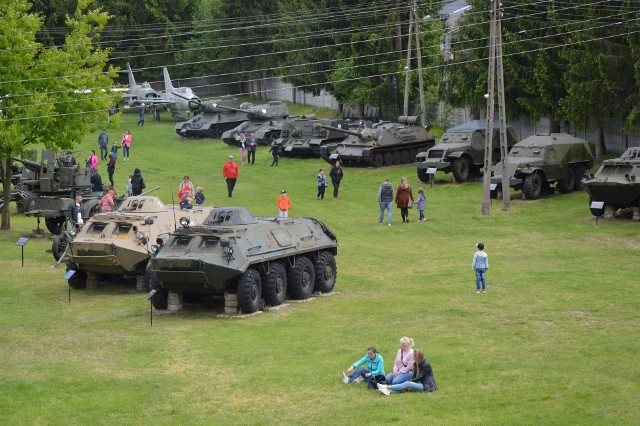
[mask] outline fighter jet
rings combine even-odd
[[[156,120],[160,120],[158,107],[164,107],[164,109],[172,113],[173,118],[185,119],[185,112],[189,112],[193,109],[188,105],[192,102],[199,103],[199,98],[193,93],[192,89],[185,87],[174,88],[171,81],[167,68],[163,66],[163,71],[165,91],[160,93],[158,98],[147,98],[143,102],[150,107],[150,111]]]
[[[129,87],[125,94],[124,92],[123,98],[130,106],[137,102],[146,102],[150,99],[160,98],[160,94],[150,86],[149,82],[145,82],[141,84],[137,84],[135,80],[134,76],[129,63],[127,61],[127,70],[129,82]]]

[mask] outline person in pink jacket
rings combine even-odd
[[[413,352],[414,340],[408,337],[402,337],[399,342],[399,350],[395,359],[392,372],[387,375],[386,380],[388,385],[397,384],[410,380],[412,377],[412,370],[414,362],[414,356]]]
[[[129,161],[129,152],[131,144],[132,136],[129,130],[127,130],[123,135],[122,137],[121,144],[123,151],[123,161]]]
[[[87,159],[86,164],[87,167],[91,167],[92,171],[93,174],[97,173],[97,169],[98,163],[99,161],[97,156],[95,150],[91,150],[91,154],[90,155]]]
[[[101,212],[108,212],[112,211],[114,205],[114,201],[115,191],[113,190],[109,190],[100,200],[98,205]]]

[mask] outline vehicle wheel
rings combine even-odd
[[[398,165],[402,163],[402,156],[400,151],[397,150],[393,152],[393,163],[394,165]]]
[[[410,158],[410,162],[414,162],[416,161],[417,153],[418,155],[418,150],[414,148],[415,149],[410,149],[409,152]]]
[[[417,171],[417,175],[420,181],[424,183],[428,183],[429,181],[429,176],[426,169],[422,169],[418,168]]]
[[[239,279],[237,290],[237,296],[238,308],[243,312],[247,314],[257,312],[260,308],[261,298],[261,281],[260,274],[254,269],[248,269]]]
[[[209,129],[209,130],[211,137],[216,138],[214,139],[219,139],[222,133],[221,133],[219,128],[217,127],[219,126],[214,126]]]
[[[534,173],[529,175],[524,178],[522,190],[525,198],[529,199],[534,200],[539,198],[541,194],[543,185],[542,179],[539,173]]]
[[[318,257],[318,261],[315,265],[315,290],[324,293],[331,292],[336,283],[337,271],[335,259],[332,253],[323,250]]]
[[[65,216],[60,216],[56,217],[46,217],[45,222],[46,228],[53,234],[57,235],[61,234],[63,226],[66,220]]]
[[[288,276],[288,292],[291,298],[300,300],[307,299],[312,294],[315,282],[314,270],[313,265],[310,259],[303,256],[295,258],[295,266],[290,269]]]
[[[384,155],[384,164],[385,166],[389,166],[393,165],[393,153],[391,152],[385,152]]]
[[[280,263],[275,262],[269,265],[269,272],[264,274],[262,278],[263,286],[263,297],[267,305],[272,306],[277,306],[282,304],[286,296],[287,284],[287,275],[284,266]]]
[[[468,158],[464,157],[460,157],[453,162],[453,166],[452,171],[454,177],[457,182],[464,182],[468,179],[469,175],[469,170],[470,170]]]
[[[268,145],[272,145],[274,141],[275,141],[280,138],[280,136],[281,132],[271,132],[273,133],[269,133],[267,137],[265,137],[265,141],[266,140]]]
[[[37,201],[38,201],[39,197],[35,195],[28,195],[25,200],[24,207],[25,205],[25,212],[29,212],[33,210],[35,210]]]
[[[605,211],[604,206],[604,204],[602,208],[591,208],[592,200],[593,199],[589,198],[589,205],[591,214],[596,217],[601,217],[603,216]]]
[[[406,164],[411,162],[411,158],[409,150],[403,150],[401,151],[402,163]]]
[[[154,308],[163,310],[168,308],[168,290],[162,288],[159,282],[155,278],[151,270],[147,269],[144,274],[144,279],[146,284],[149,291],[156,290],[156,292],[150,299],[152,304]]]
[[[583,190],[584,185],[583,184],[582,180],[586,171],[584,167],[582,166],[576,166],[573,170],[575,178],[574,191],[578,191]]]
[[[382,153],[375,153],[373,156],[373,164],[377,167],[382,167],[384,164],[384,157]]]
[[[559,192],[563,194],[570,193],[574,190],[575,184],[575,180],[576,180],[574,171],[570,168],[567,172],[567,178],[559,180],[558,181],[556,186]]]
[[[54,237],[52,244],[52,253],[56,262],[61,258],[65,251],[68,246],[69,242],[66,235],[61,234]]]
[[[71,288],[77,289],[81,289],[86,287],[87,275],[86,271],[78,269],[77,266],[70,261],[67,261],[67,272],[71,270],[75,270],[75,273],[68,279],[68,283]]]

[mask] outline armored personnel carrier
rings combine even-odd
[[[253,217],[246,208],[234,207],[214,209],[201,225],[195,226],[185,219],[179,221],[184,227],[175,231],[150,260],[146,275],[151,293],[151,301],[157,309],[167,309],[168,291],[179,293],[236,293],[238,308],[246,314],[260,310],[262,298],[266,304],[274,306],[281,304],[287,294],[294,299],[307,299],[313,291],[330,292],[335,285],[337,272],[335,260],[338,245],[336,236],[325,224],[314,218],[295,218]]]
[[[60,235],[54,242],[53,249],[54,257],[60,257],[65,250],[68,258],[67,269],[76,271],[69,279],[69,285],[74,288],[85,288],[87,281],[97,280],[98,275],[103,276],[136,277],[140,289],[144,288],[143,276],[150,256],[150,244],[161,238],[165,239],[177,228],[177,218],[186,217],[193,223],[201,223],[208,217],[212,207],[187,209],[165,205],[156,196],[133,196],[125,199],[116,211],[97,213],[80,228],[76,230],[73,239],[65,241]]]
[[[237,147],[242,132],[248,137],[252,133],[254,133],[258,145],[269,145],[280,136],[281,129],[283,124],[289,115],[288,108],[286,104],[280,101],[271,101],[266,104],[251,106],[246,109],[248,120],[230,130],[225,131],[221,137],[224,142]],[[221,108],[238,111],[243,111],[227,106],[218,106]]]
[[[486,131],[486,120],[475,120],[449,129],[444,133],[439,143],[425,152],[421,152],[415,157],[418,178],[425,183],[430,180],[426,170],[431,168],[448,173],[452,172],[456,182],[463,182],[467,180],[470,174],[479,174],[484,162],[484,150]],[[499,131],[499,123],[495,121],[493,127],[493,146],[492,159],[496,162],[501,161],[501,155]],[[515,132],[512,127],[507,127],[507,143],[509,151],[517,141]]]
[[[590,210],[593,215],[598,217],[603,216],[607,211],[612,217],[617,209],[628,208],[638,209],[640,205],[640,147],[627,148],[620,158],[605,160],[595,174],[588,175],[582,181],[586,191],[589,195]],[[600,202],[601,206],[594,207],[592,202]],[[633,217],[637,219],[637,210]]]
[[[83,219],[87,219],[94,213],[101,194],[100,192],[94,193],[91,188],[91,168],[81,166],[73,155],[78,153],[71,150],[57,153],[51,150],[42,150],[40,161],[37,161],[35,151],[27,154],[32,158],[20,158],[14,157],[13,160],[22,164],[22,170],[18,181],[13,187],[23,201],[25,214],[39,218],[44,216],[46,228],[53,234],[60,234],[66,220],[67,210],[70,204],[73,203],[76,195],[83,195]]]
[[[205,137],[220,138],[225,131],[232,129],[248,119],[247,110],[253,104],[247,103],[241,103],[237,98],[230,96],[223,96],[218,99],[208,101],[190,100],[189,103],[190,110],[199,113],[189,120],[184,122],[177,123],[175,128],[178,135],[182,136]]]
[[[582,189],[581,179],[586,171],[593,167],[593,157],[587,142],[565,133],[552,133],[548,134],[531,136],[513,146],[507,158],[508,170],[504,171],[501,164],[494,166],[491,182],[497,186],[494,194],[501,190],[502,174],[506,172],[509,177],[510,187],[522,191],[526,199],[538,199],[544,191],[549,189],[551,184],[556,184],[556,189],[561,193],[569,193],[575,190]]]
[[[358,131],[345,130],[323,125],[318,126],[330,130],[339,131],[348,135],[343,141],[329,144],[320,147],[320,156],[329,163],[339,161],[344,164],[359,164],[377,167],[410,163],[414,161],[418,152],[426,150],[435,144],[435,139],[431,137],[425,128],[417,124],[418,117],[412,116],[401,116],[397,123],[385,122],[373,124],[371,128],[365,128]]]
[[[281,135],[275,142],[281,146],[281,151],[282,155],[292,157],[320,157],[320,147],[331,142],[336,142],[344,140],[347,135],[341,131],[331,130],[318,126],[323,125],[331,128],[344,129],[350,129],[349,122],[341,119],[316,119],[315,115],[291,119],[283,124]]]

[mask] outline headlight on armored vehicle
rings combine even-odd
[[[181,217],[179,221],[181,226],[185,228],[189,227],[191,221],[189,217]]]
[[[159,246],[157,245],[152,245],[150,248],[150,252],[155,255],[159,250]]]

